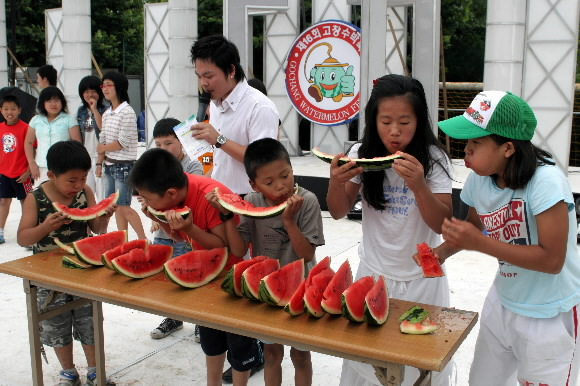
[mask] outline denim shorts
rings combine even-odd
[[[104,197],[106,197],[119,190],[119,197],[117,203],[120,206],[130,206],[132,197],[132,191],[128,186],[128,178],[135,162],[130,163],[118,163],[109,165],[105,164],[104,167],[103,177],[104,181]]]
[[[64,347],[70,344],[73,338],[85,345],[94,345],[93,311],[92,302],[58,315],[52,318],[45,320],[39,322],[41,342],[45,345],[52,347]],[[47,309],[49,310],[55,306],[60,306],[80,298],[79,297],[39,287],[37,291],[37,303],[39,311],[46,301],[48,304]],[[47,301],[50,296],[52,300]]]
[[[172,246],[173,250],[172,258],[179,256],[192,251],[191,245],[185,241],[177,242],[171,239],[167,239],[163,238],[155,237],[153,241],[153,244]]]

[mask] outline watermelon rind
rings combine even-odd
[[[115,258],[129,252],[131,250],[137,248],[144,249],[148,246],[148,241],[143,239],[139,239],[135,240],[129,241],[119,246],[104,252],[101,256],[101,260],[104,266],[109,269],[113,270],[112,261]]]
[[[146,249],[136,248],[131,249],[129,252],[117,257],[112,260],[111,265],[115,271],[128,277],[136,279],[140,279],[155,275],[163,270],[164,265],[171,257],[173,253],[173,247],[167,245],[153,244],[147,246]]]
[[[254,258],[247,260],[242,261],[233,265],[228,271],[222,283],[221,288],[227,293],[231,295],[242,297],[241,277],[244,271],[252,265],[264,260],[269,257],[263,256],[255,256]]]
[[[65,244],[60,241],[58,237],[54,237],[53,239],[56,245],[62,249],[66,252],[72,255],[74,255],[74,249],[72,246]]]
[[[326,287],[323,294],[321,304],[322,309],[328,313],[337,315],[341,315],[342,311],[341,304],[341,295],[353,282],[353,278],[351,268],[348,260],[346,260],[339,268],[331,280]]]
[[[438,325],[434,322],[433,322],[428,318],[420,322],[416,323],[412,323],[405,319],[400,325],[400,330],[402,333],[416,335],[421,335],[428,334],[438,329]]]
[[[83,264],[78,261],[73,257],[69,256],[62,256],[62,266],[66,268],[75,269],[86,269],[92,267],[91,265],[87,265]]]
[[[338,162],[339,166],[343,165],[352,161],[356,162],[357,167],[362,167],[366,171],[376,171],[386,169],[391,167],[395,159],[402,158],[402,156],[398,154],[394,154],[389,156],[381,157],[377,157],[368,159],[364,158],[361,159],[357,158],[341,157]],[[314,155],[320,159],[325,162],[330,163],[335,156],[322,152],[319,148],[315,147],[311,151]]]
[[[429,312],[421,307],[416,305],[407,310],[403,315],[399,316],[399,321],[403,321],[406,320],[412,323],[417,323],[421,322],[425,319],[426,319],[429,314]]]
[[[389,301],[388,290],[383,277],[381,275],[372,288],[368,292],[365,297],[364,304],[364,321],[372,325],[383,325],[387,320],[389,313]]]
[[[322,296],[328,284],[334,275],[334,271],[330,268],[327,268],[314,276],[311,280],[310,285],[307,281],[304,296],[304,306],[307,313],[312,316],[318,318],[322,317],[326,313],[321,306]]]
[[[259,287],[261,279],[267,275],[278,270],[279,268],[279,260],[275,259],[266,259],[251,266],[244,271],[242,275],[241,281],[242,295],[247,298],[254,301],[260,301],[259,296]]]
[[[269,274],[261,279],[259,289],[259,299],[265,303],[274,306],[284,307],[289,301],[304,279],[304,260],[300,259],[286,265],[278,270]]]
[[[57,202],[52,202],[53,207],[58,211],[68,216],[70,219],[75,220],[84,221],[91,220],[105,214],[108,208],[116,203],[119,197],[119,193],[118,191],[105,198],[95,205],[91,207],[82,209],[76,208],[70,208],[61,204]]]
[[[167,219],[165,215],[165,211],[157,210],[151,207],[152,206],[147,206],[147,210],[160,221],[166,223],[167,223]],[[185,219],[189,215],[190,211],[191,210],[187,207],[183,207],[185,208],[174,209],[177,213],[181,215],[181,217]]]
[[[356,281],[347,289],[341,295],[342,316],[353,322],[364,322],[364,298],[368,292],[373,286],[375,282],[374,278],[371,276],[365,276]]]
[[[300,285],[291,298],[284,308],[284,311],[288,312],[290,315],[295,316],[303,314],[305,311],[304,304],[304,300],[305,286],[306,280],[302,280]]]
[[[237,194],[223,194],[219,192],[218,188],[215,188],[219,204],[224,208],[231,212],[251,218],[268,218],[276,216],[282,213],[288,205],[286,201],[276,206],[268,207],[254,207],[254,205],[244,200]],[[296,183],[295,188],[295,193],[299,191],[299,187]]]
[[[228,249],[224,247],[207,250],[195,250],[176,257],[166,262],[163,269],[166,276],[169,280],[176,284],[186,288],[198,288],[208,283],[217,277],[223,271],[228,259]]]
[[[85,238],[81,240],[72,243],[76,257],[82,262],[86,264],[101,266],[103,265],[101,258],[103,253],[120,245],[127,242],[127,230],[120,230]]]

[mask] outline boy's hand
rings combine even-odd
[[[217,209],[220,212],[224,214],[228,214],[231,212],[230,211],[226,209],[219,203],[216,191],[212,190],[213,191],[208,192],[205,197],[206,199],[212,207]]]
[[[151,223],[150,232],[153,233],[159,230],[160,228],[160,227],[159,223],[155,222],[153,222]]]
[[[59,229],[62,225],[69,224],[74,221],[64,214],[60,212],[55,212],[46,217],[42,225],[46,227],[48,230],[47,234],[53,231]]]
[[[186,229],[193,225],[192,216],[193,218],[193,213],[190,208],[190,213],[185,219],[173,209],[165,212],[165,216],[167,220],[168,224],[172,230],[178,230],[186,232]]]
[[[113,215],[118,207],[118,205],[116,204],[114,204],[106,208],[105,212],[102,216],[109,218]]]
[[[331,162],[330,171],[330,181],[333,183],[345,184],[347,182],[351,179],[363,172],[363,167],[356,167],[356,162],[352,161],[345,164],[339,166],[338,162],[341,157],[345,157],[343,153],[340,153],[335,156]]]
[[[27,169],[23,174],[19,176],[16,180],[17,183],[24,183],[30,175],[30,168],[27,168]]]
[[[40,173],[38,165],[34,162],[29,164],[30,174],[34,180],[38,180],[40,176]]]
[[[282,213],[282,219],[284,223],[289,222],[294,222],[294,218],[302,206],[304,199],[303,197],[295,194],[287,200],[287,206]]]

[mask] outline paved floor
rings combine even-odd
[[[104,327],[108,375],[120,385],[205,385],[205,368],[204,357],[199,345],[193,341],[193,325],[186,324],[184,329],[162,340],[154,340],[149,337],[150,330],[157,326],[163,317],[105,304],[104,309],[105,320]],[[21,279],[0,274],[0,340],[2,344],[0,351],[0,385],[31,385],[30,366],[25,300]],[[461,309],[479,312],[496,268],[495,261],[487,256],[471,252],[462,252],[446,263],[451,289],[452,305]],[[326,245],[317,249],[317,257],[332,256],[332,266],[336,269],[347,258],[355,271],[358,264],[357,249],[361,231],[359,222],[346,219],[333,220],[327,212],[323,212]],[[338,385],[342,360],[313,352],[314,385],[327,386]],[[6,231],[6,243],[0,246],[0,263],[29,255],[30,252],[18,246],[15,241],[20,213],[20,204],[13,201]],[[458,351],[456,357],[458,385],[466,385],[477,330],[477,326]],[[292,159],[296,175],[328,176],[328,166],[313,157],[298,157]],[[49,364],[44,364],[44,379],[46,386],[55,384],[58,364],[53,352],[47,349]],[[293,385],[293,370],[287,349],[283,370],[283,385]],[[82,351],[76,346],[75,351],[76,362],[81,371],[86,365]],[[250,379],[250,386],[263,385],[263,373],[259,373]],[[131,229],[129,239],[136,239],[135,234]],[[110,230],[116,229],[112,220]],[[137,207],[135,199],[133,205]]]

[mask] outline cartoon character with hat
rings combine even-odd
[[[308,89],[308,93],[316,102],[320,102],[325,98],[331,98],[336,102],[340,102],[343,97],[349,97],[354,95],[354,90],[355,78],[352,74],[353,70],[353,66],[346,63],[341,63],[336,59],[331,56],[332,45],[326,42],[322,42],[312,47],[309,52],[304,63],[304,72],[305,76],[312,85]],[[310,75],[307,77],[306,68],[310,54],[317,48],[324,45],[328,47],[328,57],[322,63],[316,64],[310,71]]]

